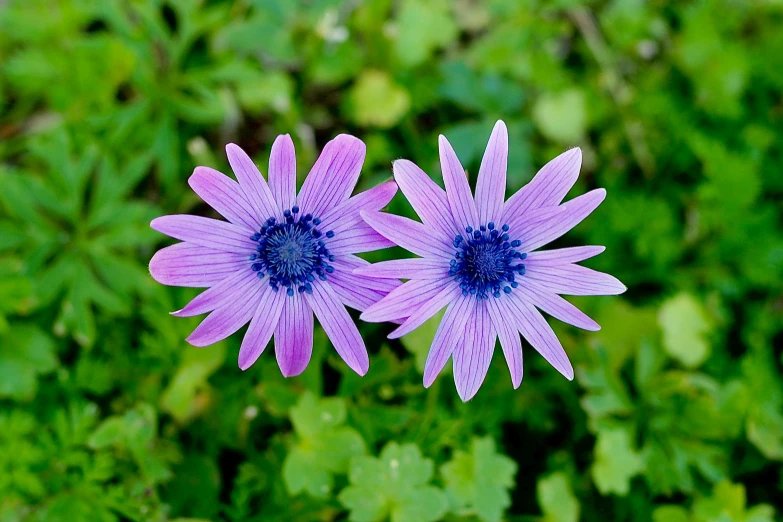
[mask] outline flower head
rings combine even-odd
[[[588,246],[542,251],[537,250],[566,233],[590,214],[604,199],[606,191],[600,188],[561,204],[564,197],[576,182],[581,164],[581,151],[577,148],[565,152],[544,166],[530,183],[504,202],[508,146],[506,125],[500,120],[493,131],[480,167],[474,199],[465,172],[447,139],[440,135],[439,144],[445,191],[409,160],[397,160],[393,167],[395,179],[421,220],[421,224],[404,217],[370,211],[362,212],[363,219],[383,236],[420,257],[383,262],[357,269],[354,273],[371,277],[409,280],[369,308],[360,317],[367,321],[405,320],[389,337],[398,338],[417,328],[446,306],[446,311],[435,336],[424,369],[424,386],[430,386],[451,355],[457,391],[464,402],[473,397],[484,381],[498,337],[509,367],[514,388],[520,385],[523,373],[520,334],[551,364],[568,379],[573,379],[573,367],[555,334],[538,309],[570,324],[589,330],[599,330],[599,325],[559,295],[603,295],[623,293],[626,287],[614,277],[575,264],[603,252],[602,246]]]
[[[393,244],[368,226],[360,217],[360,211],[377,211],[387,205],[397,191],[396,183],[388,182],[352,197],[365,155],[365,144],[353,136],[341,135],[327,144],[297,195],[294,145],[289,135],[279,136],[271,149],[268,184],[251,159],[237,145],[227,145],[227,156],[238,182],[208,167],[197,167],[189,180],[190,187],[229,222],[191,215],[169,215],[152,220],[151,227],[182,242],[156,252],[150,263],[150,272],[157,281],[166,285],[209,288],[172,315],[189,316],[210,313],[186,340],[195,346],[205,346],[220,341],[250,322],[240,348],[239,367],[246,370],[257,360],[274,334],[275,352],[280,369],[285,376],[299,375],[307,366],[312,352],[314,313],[343,360],[362,376],[368,370],[369,360],[365,345],[345,306],[364,310],[400,284],[392,280],[378,280],[353,273],[355,269],[369,264],[353,254],[389,247]]]

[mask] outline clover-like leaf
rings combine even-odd
[[[366,450],[364,441],[359,433],[352,428],[343,425],[346,418],[346,408],[344,400],[340,398],[317,398],[308,391],[291,410],[291,419],[298,441],[290,450],[283,464],[283,478],[289,492],[294,495],[304,491],[315,497],[324,497],[331,491],[333,484],[333,474],[347,472],[350,458],[365,454]]]
[[[354,458],[351,462],[349,478],[351,485],[341,491],[339,501],[350,510],[350,521],[355,522],[377,522],[389,517],[392,522],[434,522],[442,517],[447,507],[446,497],[440,489],[429,484],[433,475],[434,465],[431,460],[423,458],[419,449],[415,444],[405,444],[401,446],[393,441],[385,446],[378,458],[366,456]]]
[[[599,432],[595,450],[595,460],[591,469],[592,475],[597,488],[602,494],[615,493],[619,495],[626,495],[630,489],[630,480],[645,469],[643,457],[632,447],[630,434],[627,430],[615,429]]]
[[[487,437],[473,439],[470,452],[457,451],[452,460],[441,467],[441,473],[446,481],[447,493],[452,504],[461,512],[474,513],[484,522],[499,522],[505,509],[512,503],[508,490],[514,487],[514,476],[517,470],[517,465],[513,460],[497,452],[494,440]]]
[[[702,306],[692,295],[683,293],[668,300],[661,307],[658,318],[664,337],[664,347],[667,353],[687,367],[692,368],[697,367],[705,361],[709,355],[710,347],[704,336],[709,333],[711,326]]]
[[[540,479],[537,483],[537,499],[544,515],[544,522],[578,522],[580,511],[580,505],[572,490],[568,476],[564,473],[560,472],[556,472]]]

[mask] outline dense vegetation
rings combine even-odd
[[[783,175],[783,8],[777,0],[608,1],[426,0],[338,1],[210,0],[11,0],[0,3],[0,521],[373,521],[544,521],[770,522],[783,513]],[[509,194],[524,184],[546,161],[573,145],[584,149],[582,176],[572,196],[601,185],[609,191],[604,205],[558,244],[606,244],[607,252],[586,264],[614,274],[630,288],[624,296],[572,299],[604,326],[595,334],[552,322],[578,372],[569,383],[526,345],[524,382],[515,392],[498,349],[486,382],[474,400],[461,404],[448,371],[425,391],[421,371],[434,324],[398,341],[385,340],[391,326],[359,323],[371,354],[370,373],[360,379],[341,362],[319,329],[311,364],[302,377],[283,379],[271,352],[245,373],[236,366],[240,335],[205,349],[195,349],[183,341],[199,320],[171,317],[196,291],[163,287],[151,280],[145,264],[166,239],[149,228],[150,218],[172,212],[210,213],[186,185],[194,165],[207,165],[229,172],[223,146],[236,141],[265,169],[274,136],[291,132],[297,148],[300,182],[325,142],[341,131],[358,135],[368,146],[360,189],[390,178],[390,160],[405,156],[438,178],[437,134],[446,133],[473,177],[494,121],[504,118],[510,131]],[[390,210],[413,215],[399,194]],[[378,261],[398,254],[389,250],[368,257]]]

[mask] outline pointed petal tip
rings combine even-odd
[[[493,133],[497,131],[501,131],[502,130],[506,135],[507,133],[507,127],[505,123],[502,119],[498,119],[493,129]]]

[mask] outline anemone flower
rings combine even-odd
[[[381,262],[355,270],[355,274],[376,278],[409,280],[366,310],[360,318],[372,322],[404,320],[388,337],[398,338],[416,329],[443,308],[447,309],[436,333],[426,361],[423,380],[426,388],[430,386],[451,355],[456,387],[463,402],[472,398],[484,381],[498,337],[516,389],[521,383],[523,372],[520,334],[553,366],[568,379],[573,379],[574,371],[561,344],[539,309],[562,321],[587,330],[599,330],[599,325],[559,295],[616,295],[627,289],[615,277],[575,264],[603,252],[604,246],[585,246],[544,251],[537,250],[566,233],[591,213],[605,199],[605,190],[597,189],[560,204],[577,179],[581,162],[581,151],[577,148],[565,152],[544,166],[530,183],[504,202],[508,147],[506,124],[499,120],[493,131],[480,166],[474,199],[466,174],[448,140],[440,135],[439,146],[445,192],[411,161],[399,160],[393,163],[394,178],[420,218],[421,223],[399,216],[363,210],[363,219],[383,236],[420,257]]]
[[[246,370],[257,360],[274,334],[276,359],[284,376],[298,375],[306,368],[312,354],[314,314],[341,357],[355,372],[364,375],[370,365],[365,345],[345,306],[362,311],[400,284],[392,280],[378,280],[353,273],[355,269],[369,264],[353,254],[389,247],[392,243],[369,227],[360,217],[360,211],[377,211],[386,206],[398,189],[391,181],[352,197],[366,153],[363,141],[343,134],[328,143],[296,195],[295,149],[289,135],[283,135],[274,141],[269,162],[269,184],[244,151],[232,143],[226,147],[228,160],[238,182],[208,167],[197,167],[189,180],[190,188],[229,222],[191,215],[169,215],[152,220],[152,228],[183,242],[159,250],[150,261],[150,272],[157,281],[166,285],[209,288],[173,315],[181,317],[210,313],[186,340],[194,346],[206,346],[226,338],[250,322],[239,351],[239,368]]]

